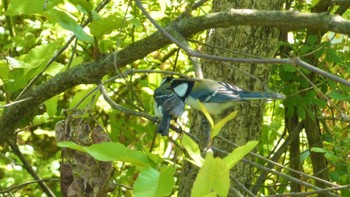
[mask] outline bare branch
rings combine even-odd
[[[0,119],[0,142],[8,141],[10,138],[14,138],[14,130],[17,124],[25,114],[29,113],[46,100],[68,89],[80,84],[85,84],[98,83],[102,77],[115,71],[114,65],[121,68],[171,43],[172,42],[159,31],[151,35],[134,43],[115,53],[105,55],[93,61],[80,64],[65,72],[61,73],[37,86],[33,87],[16,99],[19,100],[31,97],[36,99],[30,100],[6,107]],[[304,28],[326,31],[331,31],[348,34],[350,33],[350,22],[338,16],[333,16],[326,14],[291,12],[269,11],[245,10],[228,10],[230,11],[208,14],[203,16],[191,18],[184,18],[178,21],[171,23],[165,28],[166,32],[177,32],[181,35],[186,38],[194,34],[210,28],[223,28],[235,25],[247,25],[275,27],[292,30],[298,30]],[[209,56],[201,54],[196,57],[203,58],[210,58],[222,61],[232,61],[246,63],[283,64],[294,63],[289,59],[252,59]],[[343,80],[337,80],[340,82],[347,82]],[[297,59],[295,63],[300,63]],[[340,78],[335,75],[334,78]],[[346,85],[350,86],[348,81]]]

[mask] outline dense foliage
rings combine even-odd
[[[155,70],[170,71],[194,76],[192,64],[187,55],[172,43],[122,68],[118,68],[103,77],[101,81],[107,92],[104,96],[100,90],[101,84],[81,84],[55,95],[22,117],[17,125],[16,134],[16,145],[1,140],[0,154],[0,194],[19,196],[40,196],[44,192],[39,184],[34,181],[33,174],[28,172],[30,167],[42,179],[56,196],[61,194],[60,181],[60,164],[82,158],[81,154],[91,155],[97,161],[112,162],[110,177],[113,186],[109,195],[114,196],[168,196],[177,194],[183,160],[189,160],[196,166],[201,167],[192,191],[193,196],[215,195],[226,196],[229,191],[230,183],[229,171],[236,162],[256,146],[258,154],[267,158],[278,152],[290,134],[286,132],[285,120],[295,118],[297,123],[306,124],[305,120],[316,120],[320,132],[321,146],[311,144],[304,131],[299,135],[299,171],[314,175],[310,153],[322,153],[327,159],[327,168],[322,170],[327,172],[331,186],[350,185],[350,164],[349,105],[350,99],[348,87],[303,68],[288,64],[274,64],[269,82],[269,88],[275,91],[282,92],[288,97],[283,101],[267,103],[261,140],[258,145],[253,141],[221,157],[214,157],[210,151],[206,156],[201,155],[195,136],[181,135],[172,130],[169,138],[157,136],[154,138],[156,125],[153,108],[153,92],[165,74],[151,72]],[[29,89],[30,90],[83,63],[100,59],[104,56],[121,50],[157,31],[142,12],[134,1],[32,0],[2,0],[0,15],[0,115],[3,116],[8,107],[22,101],[17,99]],[[332,32],[313,32],[302,30],[290,32],[280,39],[280,44],[276,48],[276,58],[287,56],[292,57],[301,57],[314,66],[345,79],[349,79],[350,48],[348,35],[339,34]],[[176,1],[170,0],[156,1],[148,0],[142,2],[148,13],[163,27],[175,20],[186,11],[190,11],[189,17],[201,16],[210,12],[211,2],[206,2],[197,9],[189,10],[195,1]],[[100,127],[109,137],[98,135],[98,144],[89,132],[84,138],[70,136],[63,141],[57,140],[57,123],[76,121],[77,117],[90,132]],[[259,190],[263,195],[289,193],[289,170],[282,168],[275,169],[288,177],[272,172],[264,179],[265,183]],[[286,3],[286,9],[304,12],[311,12],[327,0],[312,1],[294,1],[290,4]],[[348,20],[350,16],[349,2],[326,6],[330,15],[336,13]],[[205,32],[200,32],[191,37],[190,47],[200,50],[205,41]],[[296,158],[290,157],[290,151],[286,147],[275,160],[278,164],[287,165]],[[189,132],[188,123],[192,110],[188,110],[184,116],[177,120],[182,130]],[[213,123],[212,139],[218,134],[225,121]],[[106,100],[106,94],[115,104],[128,111],[119,110]],[[302,191],[316,191],[320,189],[304,185]],[[337,194],[350,195],[349,188],[340,190]],[[255,163],[264,165],[266,161],[261,157]],[[314,177],[308,177],[306,182],[314,184]],[[60,155],[62,150],[71,151],[64,155]],[[256,180],[264,169],[256,173]],[[131,69],[141,71],[130,74]],[[339,8],[347,8],[340,13]],[[227,120],[234,118],[234,113]]]

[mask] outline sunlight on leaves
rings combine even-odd
[[[201,109],[201,110],[206,117],[209,122],[211,126],[212,129],[214,125],[214,122],[211,116],[205,106],[197,99],[197,102]]]
[[[199,167],[201,167],[204,161],[204,160],[201,155],[200,150],[200,149],[197,143],[192,140],[191,138],[186,135],[184,135],[182,140],[182,144],[184,148],[185,148],[187,152],[190,156],[192,160],[189,161]]]
[[[96,159],[102,161],[120,161],[130,163],[137,165],[142,165],[153,164],[153,162],[148,158],[147,154],[144,153],[139,151],[131,150],[127,148],[122,144],[115,142],[107,142],[98,144],[94,144],[90,146],[80,146],[74,143],[74,142],[67,141],[65,142],[59,142],[56,144],[60,147],[65,148],[69,148],[81,151],[87,153]]]
[[[227,196],[229,189],[230,184],[229,175],[229,170],[227,167],[226,163],[223,159],[219,158],[214,158],[212,154],[208,152],[202,167],[199,172],[194,183],[191,195],[193,197],[200,197],[208,195],[211,196],[214,191],[218,196]]]
[[[160,172],[153,168],[149,166],[148,166],[141,170],[141,171],[134,185],[134,196],[137,197],[145,197],[143,196],[152,197],[167,196],[171,195],[174,184],[174,179],[173,175],[175,171],[173,167],[164,167]]]
[[[225,124],[231,120],[236,117],[237,113],[237,111],[235,111],[233,112],[224,118],[222,119],[212,127],[211,138],[212,139],[217,135]]]
[[[246,143],[246,144],[235,149],[227,156],[224,159],[225,163],[226,162],[228,169],[230,169],[234,166],[235,166],[238,161],[240,160],[247,154],[252,150],[253,150],[255,146],[260,142],[256,141],[250,141]]]

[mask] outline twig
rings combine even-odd
[[[4,194],[19,190],[31,184],[36,183],[44,182],[55,181],[60,181],[60,179],[58,178],[45,178],[45,179],[29,181],[21,184],[19,185],[13,186],[6,189],[0,191],[0,194]]]
[[[8,142],[11,147],[13,151],[21,161],[23,164],[23,166],[26,170],[34,179],[38,181],[38,183],[43,190],[49,197],[52,197],[56,196],[54,194],[46,184],[41,179],[37,174],[19,149],[16,143],[17,142],[12,141],[8,141]]]
[[[180,41],[175,38],[155,21],[144,8],[139,0],[135,0],[135,1],[142,12],[158,30],[172,42],[185,51],[186,51],[188,55],[200,58],[210,59],[223,61],[227,61],[243,63],[257,63],[270,64],[268,63],[275,64],[290,64],[296,66],[300,66],[316,73],[333,80],[348,86],[350,87],[350,82],[337,76],[322,70],[307,63],[303,61],[298,57],[291,58],[275,59],[272,58],[260,59],[234,58],[228,57],[224,57],[206,54],[200,53],[191,49]],[[176,29],[171,33],[179,34]]]
[[[278,194],[265,196],[268,197],[275,197],[292,196],[308,196],[314,194],[318,194],[324,192],[330,191],[334,191],[343,189],[347,189],[350,188],[350,185],[343,185],[345,186],[340,186],[336,187],[321,189],[316,191],[304,192],[296,192],[285,194]]]

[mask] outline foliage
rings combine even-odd
[[[122,113],[109,105],[98,92],[98,85],[86,85],[82,84],[54,96],[22,118],[17,131],[17,143],[21,152],[40,177],[49,179],[47,184],[56,195],[60,194],[59,182],[55,178],[59,177],[60,149],[64,147],[86,152],[98,160],[113,161],[116,169],[117,194],[121,196],[163,196],[176,195],[180,179],[180,171],[184,160],[189,160],[195,165],[201,167],[192,191],[192,196],[226,196],[229,190],[229,170],[251,150],[256,146],[257,142],[250,142],[246,145],[235,149],[225,158],[215,157],[208,152],[203,159],[202,152],[195,141],[185,134],[181,139],[173,131],[170,139],[157,136],[152,154],[148,151],[151,146],[155,128],[155,124],[151,121],[140,117]],[[112,1],[103,6],[100,1],[64,0],[10,0],[2,0],[0,18],[0,117],[6,105],[12,103],[29,85],[35,87],[60,74],[82,63],[98,59],[107,53],[112,53],[128,46],[156,31],[133,1]],[[284,132],[284,119],[296,115],[299,121],[305,120],[308,116],[319,121],[323,147],[310,147],[304,133],[300,135],[301,163],[305,171],[311,173],[312,166],[309,155],[315,152],[324,154],[328,161],[330,181],[342,185],[350,184],[349,154],[350,146],[348,122],[349,102],[349,88],[304,69],[284,64],[273,65],[269,85],[271,89],[284,93],[288,98],[281,103],[277,102],[267,104],[264,119],[263,132],[257,149],[259,154],[269,158],[281,144],[281,136],[289,135]],[[318,61],[317,67],[349,80],[350,68],[348,64],[350,55],[348,35],[341,35],[327,31],[324,36],[309,35],[306,29],[288,33],[288,39],[280,42],[280,48],[287,47],[289,56],[299,56],[306,59],[311,57]],[[153,91],[158,85],[163,77],[159,74],[148,74],[141,73],[109,81],[104,84],[113,100],[122,106],[132,110],[153,114]],[[68,109],[82,109],[105,129],[113,142],[86,146],[82,146],[69,142],[56,143],[54,129],[57,122],[63,119]],[[4,191],[9,188],[14,196],[40,196],[42,192],[37,184],[20,185],[33,179],[26,171],[22,162],[7,143],[0,146],[1,153],[0,166],[0,190]],[[156,51],[118,71],[117,75],[130,69],[165,70],[193,75],[193,68],[186,54],[172,44]],[[143,2],[147,10],[157,21],[160,25],[165,26],[182,14],[195,1],[158,1],[148,0]],[[288,180],[273,174],[269,178],[271,190],[260,189],[263,195],[288,192]],[[319,1],[294,1],[290,8],[308,13]],[[211,140],[215,140],[224,124],[236,116],[235,112],[217,123],[211,122],[212,128]],[[190,11],[190,16],[199,16],[210,12],[210,3],[205,3],[201,8]],[[187,132],[188,115],[177,120]],[[279,158],[278,163],[288,164],[291,159],[286,151],[284,158]],[[191,39],[204,42],[205,32],[194,35]],[[117,73],[110,73],[101,80],[106,82]],[[192,42],[190,47],[201,50],[200,44]],[[339,6],[329,7],[329,11],[332,15]],[[342,16],[349,20],[350,11],[346,11]],[[350,195],[347,189],[342,189],[342,196]],[[73,34],[78,39],[69,41]],[[258,160],[257,164],[264,164],[263,160]],[[95,10],[98,6],[101,10]]]

